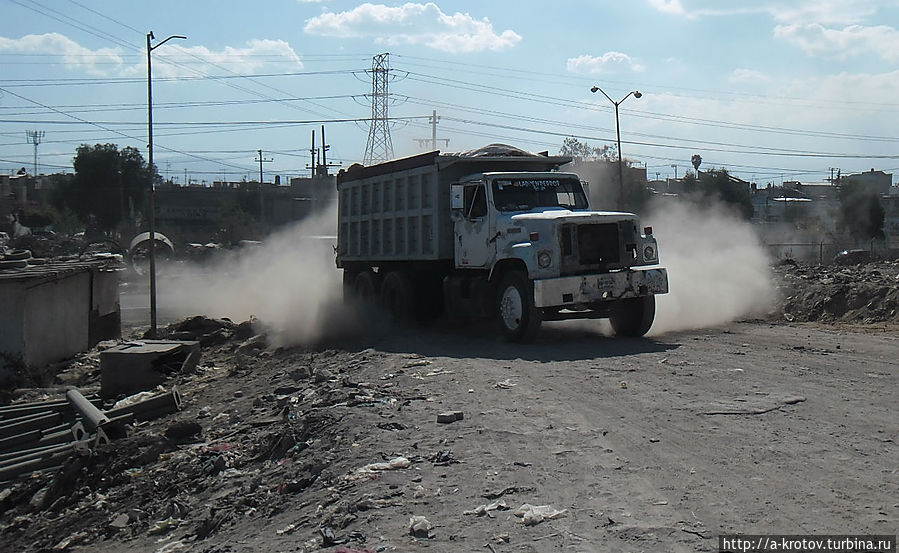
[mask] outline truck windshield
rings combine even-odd
[[[567,178],[542,177],[540,178],[525,178],[495,179],[492,186],[494,206],[500,211],[525,211],[540,207],[558,207],[568,209],[586,209],[588,205],[581,183],[577,179]]]

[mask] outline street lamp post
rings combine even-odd
[[[625,101],[631,95],[638,99],[642,97],[642,94],[636,90],[628,92],[622,99],[617,102],[610,97],[598,86],[594,86],[590,89],[592,93],[599,91],[615,106],[616,129],[617,137],[618,161],[619,184],[618,209],[623,211],[624,205],[624,192],[621,145],[619,115],[619,105]]]
[[[155,217],[155,168],[153,154],[153,129],[152,106],[152,83],[151,52],[171,39],[186,39],[186,36],[174,35],[168,37],[155,45],[151,45],[151,40],[156,39],[152,31],[146,35],[147,57],[148,110],[148,161],[151,174],[149,209],[150,272],[150,329],[149,334],[150,338],[156,338],[157,334],[156,271]]]

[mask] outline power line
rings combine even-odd
[[[120,136],[134,140],[140,141],[140,139],[106,127],[64,112],[51,107],[3,88],[0,86],[0,91],[5,92],[20,99],[30,102],[63,115],[67,116],[82,122],[102,129]],[[206,160],[223,165],[238,168],[243,170],[245,168],[208,159]],[[161,148],[186,155],[191,155],[181,151],[166,147]],[[195,157],[203,159],[201,156],[190,156]]]

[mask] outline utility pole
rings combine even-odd
[[[437,150],[437,143],[436,130],[438,119],[437,115],[436,110],[432,110],[432,115],[429,119],[429,123],[431,124],[432,132],[431,146],[432,150]]]
[[[263,162],[272,162],[274,159],[267,159],[263,157],[263,149],[258,149],[258,157],[255,161],[259,163],[260,210],[260,222],[263,227],[265,226],[264,192],[263,181]]]
[[[311,169],[311,177],[315,178],[316,174],[316,159],[318,151],[315,146],[315,131],[313,128],[312,132],[311,147],[310,149],[311,165],[306,167]]]
[[[675,164],[671,164],[670,167],[674,168],[674,179],[676,182],[678,178],[677,171],[678,166]]]
[[[439,121],[436,110],[432,110],[432,115],[428,117],[428,121],[431,126],[432,133],[431,134],[431,138],[427,139],[415,139],[420,148],[425,148],[429,151],[433,151],[438,149],[437,145],[438,141],[443,143],[444,147],[448,147],[449,139],[437,139],[437,124]]]
[[[156,38],[151,30],[146,36],[147,64],[148,134],[148,166],[151,172],[151,176],[149,200],[149,231],[150,253],[150,280],[149,284],[150,302],[150,327],[148,334],[150,338],[157,338],[156,253],[155,219],[156,171],[154,163],[152,101],[152,77],[151,54],[153,50],[173,39],[186,39],[187,37],[180,35],[172,35],[154,45],[150,42]]]
[[[26,135],[28,139],[34,146],[34,174],[35,178],[38,174],[38,146],[45,134],[43,131],[32,130],[34,131],[26,131]]]

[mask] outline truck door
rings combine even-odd
[[[461,268],[482,268],[487,267],[494,242],[490,240],[489,232],[490,228],[486,189],[483,183],[465,184],[462,188],[462,209],[454,209],[455,249],[455,266]]]

